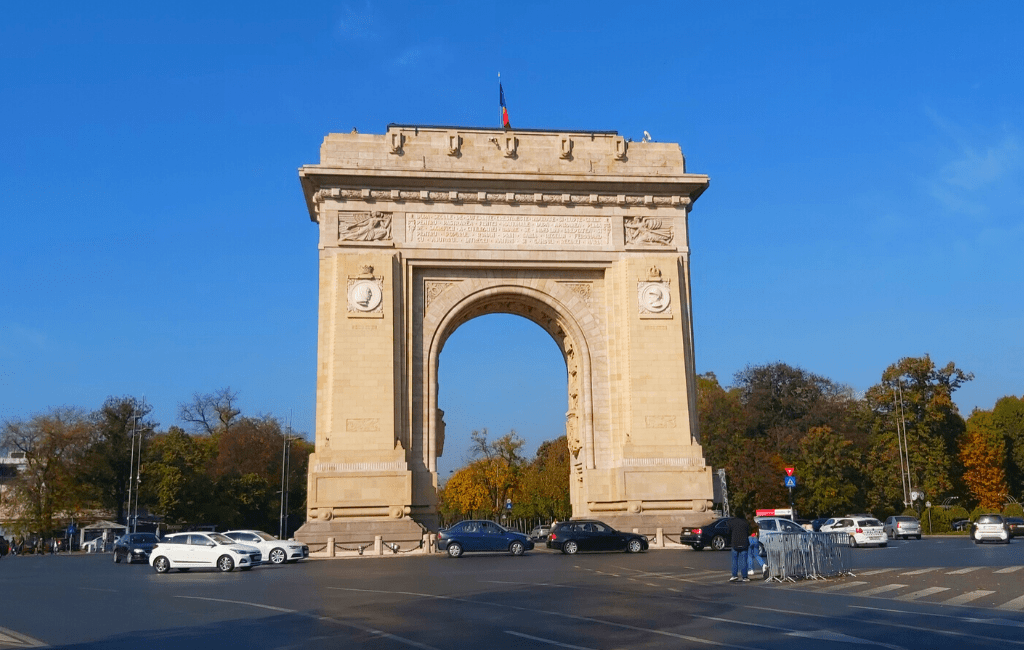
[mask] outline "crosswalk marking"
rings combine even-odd
[[[948,605],[961,605],[994,593],[994,591],[984,590],[975,590],[954,597],[942,602],[941,604]]]
[[[1024,569],[1024,566],[1014,566],[1010,567],[1000,569],[993,572],[999,574],[1008,573],[1012,573]]]
[[[1024,595],[1014,599],[997,606],[997,609],[1006,610],[1016,611],[1020,611],[1024,610]]]
[[[895,570],[894,568],[887,568],[883,569],[874,569],[876,570],[858,572],[858,575],[867,576],[875,575],[888,572]]]
[[[853,581],[849,582],[836,584],[816,590],[819,592],[832,592],[868,584],[866,581]]]
[[[853,594],[859,596],[871,596],[907,587],[903,584],[890,584],[877,587]]]
[[[945,574],[949,575],[957,575],[969,573],[978,570],[983,567],[966,567],[968,568],[957,569],[959,570],[950,571]]]
[[[943,587],[931,587],[900,596],[896,597],[895,600],[908,601],[916,600],[923,597],[949,590],[949,588]]]
[[[920,575],[926,573],[935,571],[939,569],[939,567],[934,567],[930,568],[920,569],[913,571],[905,572],[900,574],[901,576],[908,575]]]

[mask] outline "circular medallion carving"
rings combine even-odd
[[[375,310],[381,305],[382,299],[382,293],[380,288],[374,280],[361,280],[352,284],[349,290],[348,297],[349,305],[356,310],[362,312],[370,312]]]
[[[660,283],[651,283],[643,287],[640,293],[640,301],[643,308],[652,313],[661,313],[667,310],[670,304],[670,293],[666,286]]]

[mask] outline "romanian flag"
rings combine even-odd
[[[502,87],[499,81],[499,100],[501,112],[501,117],[502,127],[505,129],[511,129],[509,118]]]

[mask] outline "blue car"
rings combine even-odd
[[[491,521],[483,520],[466,520],[458,523],[438,533],[437,549],[447,553],[449,557],[457,558],[466,552],[480,551],[499,552],[505,551],[517,557],[534,548],[534,543],[525,534],[509,530]]]

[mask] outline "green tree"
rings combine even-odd
[[[905,421],[912,487],[921,489],[933,500],[954,490],[954,475],[960,476],[957,442],[967,428],[952,399],[953,393],[965,382],[973,379],[973,375],[958,369],[952,361],[940,369],[926,356],[902,358],[884,371],[880,382],[866,391],[865,400],[873,415],[871,445],[867,461],[868,475],[871,485],[870,498],[877,506],[903,510],[903,503],[897,429]]]
[[[843,512],[851,512],[861,508],[861,493],[858,486],[862,484],[860,455],[854,444],[828,427],[814,427],[801,441],[801,459],[797,466],[802,484],[797,501],[801,512],[820,515]]]
[[[488,502],[493,508],[491,515],[496,517],[501,513],[506,499],[514,497],[516,490],[520,488],[525,466],[525,460],[521,454],[525,441],[513,430],[494,441],[489,441],[487,428],[471,432],[471,453],[476,460],[488,498]]]
[[[38,414],[27,420],[15,419],[4,420],[0,429],[0,448],[23,453],[26,464],[8,485],[12,503],[11,508],[16,514],[16,527],[23,532],[32,531],[47,535],[55,526],[57,517],[64,519],[76,514],[83,501],[82,484],[75,479],[76,469],[91,439],[94,424],[85,413],[78,409],[63,407]]]
[[[212,520],[211,497],[214,492],[209,464],[216,452],[213,440],[207,436],[193,436],[173,425],[166,433],[157,435],[148,447],[144,456],[145,480],[142,484],[143,496],[153,510],[163,515],[168,523],[185,523]]]
[[[100,409],[93,414],[94,429],[93,438],[78,467],[79,479],[87,488],[101,508],[115,513],[116,521],[126,522],[125,510],[134,462],[139,462],[139,455],[156,424],[146,419],[152,408],[140,400],[130,397],[109,397]]]
[[[538,448],[535,458],[529,463],[524,473],[520,492],[515,501],[513,516],[518,517],[565,520],[571,517],[569,449],[566,436],[554,440],[543,442]]]
[[[1007,452],[1007,478],[1009,494],[1016,495],[1019,499],[1024,500],[1024,457],[1024,398],[1019,398],[1012,396],[1006,396],[997,401],[992,411],[992,424],[995,429],[1002,433],[1006,442]]]

